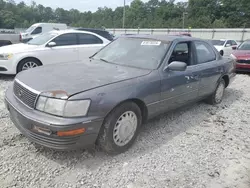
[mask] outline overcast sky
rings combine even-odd
[[[111,8],[115,8],[118,6],[123,6],[123,0],[33,0],[38,4],[42,4],[42,5],[51,7],[54,9],[58,7],[63,8],[68,10],[72,8],[77,9],[81,11],[96,11],[98,7],[103,7],[105,6]],[[18,3],[22,1],[23,1],[27,4],[30,4],[32,0],[16,0],[14,1]],[[126,0],[126,4],[129,4],[133,1],[131,0]],[[145,2],[149,0],[141,0]],[[182,0],[178,0],[180,1]]]

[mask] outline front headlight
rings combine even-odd
[[[9,53],[2,53],[4,54],[0,54],[0,60],[8,60],[12,58],[13,56],[13,54]]]
[[[77,117],[86,116],[90,105],[90,100],[85,100],[69,101],[60,99],[50,98],[42,96],[40,96],[36,104],[36,109],[40,111],[45,112],[49,114],[65,117]]]

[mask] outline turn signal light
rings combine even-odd
[[[82,134],[85,132],[85,128],[81,128],[81,129],[72,130],[68,131],[61,131],[57,132],[57,135],[61,137],[64,136],[73,136],[77,135]]]

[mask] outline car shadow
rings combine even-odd
[[[246,75],[250,76],[250,72],[244,71],[237,71],[236,73],[239,75]]]
[[[144,125],[142,127],[139,135],[135,143],[127,152],[117,155],[108,155],[103,152],[93,149],[73,151],[66,152],[56,151],[48,149],[41,147],[38,151],[38,153],[51,160],[63,165],[68,164],[72,165],[76,168],[82,169],[84,165],[84,167],[88,169],[93,170],[98,168],[104,163],[111,161],[120,161],[122,164],[131,159],[131,157],[136,158],[160,148],[162,145],[167,144],[170,140],[174,138],[178,135],[184,133],[189,129],[193,127],[198,126],[210,116],[214,115],[219,112],[229,107],[242,97],[243,93],[242,91],[230,88],[228,88],[225,93],[224,100],[220,105],[214,106],[209,105],[201,102],[180,108],[176,110],[159,116],[149,121]]]
[[[15,75],[8,75],[0,74],[0,80],[9,81],[13,81],[15,77]]]

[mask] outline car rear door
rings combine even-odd
[[[78,33],[77,36],[78,40],[79,58],[81,60],[87,59],[99,50],[106,45],[104,40],[97,36],[97,35],[86,33]]]
[[[196,50],[196,63],[197,61],[196,70],[197,68],[200,72],[200,76],[199,89],[198,95],[200,98],[208,95],[212,93],[214,93],[213,92],[217,85],[217,81],[218,81],[221,75],[222,70],[223,71],[219,65],[218,58],[215,52],[211,46],[207,43],[203,41],[194,41],[194,46]]]
[[[181,42],[176,44],[174,48],[171,56],[168,62],[167,61],[165,66],[174,61],[179,61],[187,63],[187,69],[184,71],[170,71],[168,70],[160,72],[161,78],[161,91],[162,109],[169,110],[185,104],[189,102],[194,101],[198,96],[198,92],[200,76],[200,72],[195,65],[195,53],[192,44],[189,40],[188,42]]]
[[[225,45],[224,50],[224,56],[228,57],[229,56],[231,55],[232,51],[232,49],[233,45],[231,40],[228,40]]]
[[[56,44],[56,46],[52,47],[48,47],[47,45],[43,51],[39,51],[38,58],[42,61],[44,65],[46,64],[59,63],[70,62],[74,62],[79,61],[79,54],[77,40],[77,35],[74,33],[67,33],[58,36],[50,42],[55,42]]]

